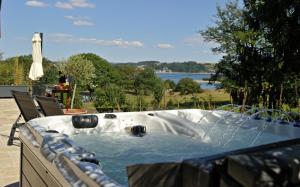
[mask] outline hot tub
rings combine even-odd
[[[261,111],[251,115],[219,110],[211,111],[193,109],[177,110],[99,114],[75,116],[57,116],[33,119],[21,128],[21,185],[26,186],[140,186],[186,186],[183,175],[185,171],[181,164],[192,159],[197,159],[236,150],[255,147],[276,142],[299,138],[300,134],[299,124],[286,118],[278,119],[267,117],[263,115],[269,111]]]

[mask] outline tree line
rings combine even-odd
[[[23,55],[21,56],[11,57],[4,60],[0,60],[0,85],[28,85],[30,84],[30,80],[28,76],[29,72],[32,62],[32,56],[30,55]],[[45,82],[54,83],[57,79],[57,75],[58,77],[56,63],[46,58],[43,58],[43,64],[44,72],[45,76],[40,79],[41,84],[42,83],[47,83]]]
[[[77,86],[75,100],[75,107],[82,107],[82,100],[79,92],[88,90],[93,96],[93,102],[96,108],[99,112],[116,111],[148,110],[145,96],[152,97],[151,108],[156,109],[163,108],[161,102],[165,94],[169,92],[179,92],[183,95],[196,93],[200,92],[200,88],[199,84],[191,79],[187,78],[180,80],[177,84],[169,79],[164,81],[157,76],[153,68],[147,67],[143,68],[139,68],[125,64],[117,65],[109,63],[108,61],[93,53],[74,54],[66,60],[58,62],[54,62],[44,58],[43,60],[44,76],[38,81],[33,81],[34,87],[45,91],[46,85],[51,86],[58,84],[59,75],[59,71],[71,79],[73,87],[76,82]],[[0,85],[27,85],[32,84],[28,77],[29,70],[32,62],[31,54],[23,56],[13,57],[0,61]],[[133,106],[127,96],[135,96],[137,105]]]
[[[300,4],[300,0],[244,0],[242,5],[237,1],[231,1],[227,3],[225,7],[217,7],[217,11],[215,25],[208,28],[200,32],[207,41],[211,41],[217,43],[217,47],[213,48],[213,52],[224,54],[221,60],[216,66],[216,72],[210,81],[221,80],[221,87],[226,89],[230,94],[233,102],[238,104],[259,106],[260,105],[269,108],[282,108],[287,104],[290,108],[298,106],[300,111],[299,91],[300,85]]]
[[[199,63],[195,61],[179,62],[170,62],[170,63],[155,61],[140,61],[142,62],[132,63],[118,63],[115,65],[120,66],[127,65],[129,66],[136,67],[151,68],[157,71],[162,71],[181,72],[199,73],[204,72],[213,72],[214,70],[214,65],[209,63]]]

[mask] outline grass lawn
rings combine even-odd
[[[230,104],[230,99],[229,94],[222,90],[205,90],[202,92],[194,95],[181,95],[177,92],[173,93],[167,93],[165,99],[163,98],[160,104],[159,108],[153,104],[153,96],[142,96],[142,110],[146,110],[169,109],[175,109],[194,108],[209,109],[213,109],[226,104]],[[130,94],[126,94],[126,100],[129,106],[129,111],[139,111],[140,109],[139,104],[140,100],[137,96]],[[93,113],[97,112],[92,101],[87,103],[84,103],[84,107],[89,113]],[[283,110],[285,111],[299,113],[300,108],[290,108],[286,105],[283,105]],[[164,107],[165,105],[166,103],[166,107]]]
[[[195,94],[195,97],[201,100],[202,101],[207,101],[211,100],[213,102],[230,102],[230,97],[228,93],[227,93],[223,90],[205,90],[201,93]],[[167,94],[167,98],[170,99],[176,99],[180,101],[184,101],[184,100],[188,99],[188,100],[192,98],[193,96],[192,94],[188,95],[181,95],[178,93],[174,93],[173,95],[171,94]]]
[[[172,94],[168,93],[166,96],[166,103],[168,103],[171,99],[174,103],[178,103],[176,108],[207,108],[211,109],[224,104],[226,103],[230,103],[230,97],[228,93],[227,93],[223,90],[205,90],[202,92],[197,94],[191,95],[193,94],[185,95],[180,95],[180,93],[176,93]],[[164,106],[164,98],[161,103],[162,106]]]
[[[223,90],[203,90],[203,92],[192,95],[193,94],[185,95],[181,95],[177,92],[171,93],[166,93],[165,97],[163,97],[161,102],[159,108],[153,104],[153,95],[139,97],[131,94],[126,94],[126,100],[130,111],[134,111],[138,110],[141,103],[143,110],[164,109],[166,106],[166,109],[189,108],[202,108],[211,109],[216,107],[230,102],[230,98],[228,93]],[[95,111],[95,108],[92,102],[88,103],[85,103],[84,108],[90,111]]]

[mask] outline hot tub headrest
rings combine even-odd
[[[98,124],[98,117],[95,115],[75,115],[77,116],[72,116],[72,123],[75,129],[76,128],[95,128]]]

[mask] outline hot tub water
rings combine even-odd
[[[202,157],[236,149],[245,147],[249,147],[251,143],[251,139],[256,136],[257,131],[246,129],[239,129],[239,133],[226,146],[220,145],[217,141],[203,142],[201,138],[193,138],[186,136],[163,133],[149,133],[142,137],[136,137],[123,133],[112,133],[90,134],[82,133],[71,136],[70,138],[76,142],[79,146],[83,147],[87,150],[96,154],[96,157],[100,162],[103,171],[114,180],[120,184],[127,185],[126,166],[135,164],[148,163],[171,162],[179,162],[185,159]],[[286,137],[282,137],[267,133],[265,133],[259,137],[254,145],[259,145],[287,139]],[[211,137],[212,140],[217,139],[218,133]],[[221,133],[223,129],[219,129]]]

